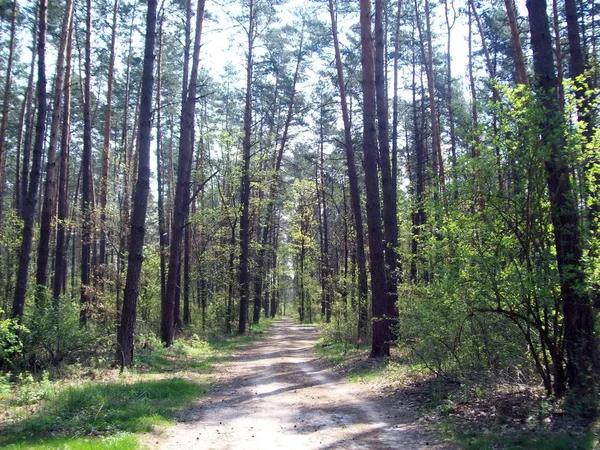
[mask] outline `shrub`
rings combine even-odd
[[[0,321],[0,369],[7,366],[14,367],[14,359],[18,357],[23,351],[23,343],[21,337],[24,334],[28,331],[25,327],[21,325],[14,319],[4,319]],[[4,313],[0,308],[0,316]]]

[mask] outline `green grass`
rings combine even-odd
[[[191,407],[194,401],[209,392],[211,378],[209,374],[215,363],[223,360],[242,345],[257,340],[272,321],[266,321],[259,326],[252,326],[247,335],[204,341],[195,336],[186,340],[177,340],[170,348],[164,348],[157,338],[149,337],[136,352],[135,367],[126,377],[115,378],[114,372],[108,381],[87,382],[76,384],[59,381],[53,382],[46,379],[37,382],[32,379],[2,391],[2,407],[11,412],[13,420],[0,428],[0,447],[12,449],[95,449],[142,449],[135,434],[150,432],[157,426],[162,427],[172,424],[176,413]]]
[[[121,432],[136,433],[152,431],[154,425],[166,425],[171,423],[176,412],[190,407],[193,401],[207,392],[208,386],[178,378],[150,381],[141,381],[133,383],[86,383],[82,385],[69,387],[60,392],[46,402],[35,415],[21,419],[5,427],[0,438],[0,445],[16,444],[26,437],[42,439],[51,436],[79,436],[110,435]]]
[[[118,434],[118,435],[107,437],[87,437],[83,438],[61,437],[55,437],[47,439],[26,439],[18,443],[12,444],[5,447],[8,450],[44,450],[48,449],[73,450],[137,450],[142,448],[138,442],[136,437],[130,434]]]
[[[347,360],[357,356],[365,350],[365,347],[361,347],[358,351],[356,347],[348,343],[344,342],[326,343],[319,341],[314,348],[317,354],[318,355],[333,364],[341,364]]]
[[[374,381],[380,377],[385,369],[385,365],[380,365],[378,366],[359,366],[351,370],[348,374],[348,379],[352,382],[369,382]]]

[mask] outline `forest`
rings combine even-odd
[[[579,0],[412,0],[216,0],[58,0],[0,0],[0,388],[23,374],[39,374],[73,365],[132,368],[150,340],[171,348],[179,338],[244,335],[275,316],[293,317],[300,323],[319,324],[324,344],[368,349],[371,360],[400,354],[402,361],[451,384],[481,378],[542,386],[548,399],[575,399],[582,411],[595,411],[600,368],[597,330],[600,305],[600,163],[597,49],[600,13],[598,2]]]

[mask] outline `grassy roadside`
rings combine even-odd
[[[196,338],[176,340],[173,346],[165,349],[155,337],[148,339],[136,353],[135,368],[120,375],[118,369],[101,368],[90,370],[73,367],[60,379],[54,381],[45,376],[36,381],[30,376],[22,376],[18,382],[9,385],[5,380],[0,385],[0,447],[10,449],[113,449],[124,450],[145,448],[139,438],[142,434],[160,430],[173,424],[177,413],[190,408],[194,402],[209,393],[214,382],[212,371],[215,363],[222,361],[242,345],[256,340],[272,322],[266,321],[259,327],[253,327],[247,336],[202,340]]]
[[[502,384],[497,380],[479,380],[461,384],[436,378],[420,367],[409,367],[397,356],[384,361],[368,360],[368,349],[360,349],[340,343],[326,343],[322,341],[315,345],[316,353],[352,382],[366,383],[392,401],[412,412],[416,412],[420,423],[431,428],[453,447],[461,449],[478,450],[504,449],[509,450],[583,450],[600,448],[600,427],[597,419],[584,421],[571,415],[562,403],[554,402],[543,395],[543,391],[539,386]]]

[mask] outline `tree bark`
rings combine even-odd
[[[11,19],[9,50],[7,65],[4,91],[2,107],[2,119],[0,123],[0,230],[2,227],[3,204],[5,177],[5,162],[4,147],[10,107],[10,96],[12,84],[12,70],[16,40],[16,22],[18,10],[17,0],[13,0]]]
[[[53,217],[55,213],[56,181],[55,177],[56,161],[56,149],[59,138],[60,112],[61,100],[64,87],[66,50],[72,18],[74,1],[67,0],[63,20],[57,59],[50,130],[50,138],[47,150],[46,176],[41,218],[38,251],[36,281],[38,288],[46,287],[47,283],[48,269]],[[37,293],[43,295],[41,288]]]
[[[334,9],[333,0],[329,0],[329,8],[332,26],[332,33],[334,45],[337,76],[340,93],[340,99],[344,129],[344,142],[346,154],[351,203],[356,235],[356,263],[358,267],[358,285],[359,289],[358,304],[358,340],[366,334],[367,321],[368,283],[367,278],[364,233],[359,183],[355,160],[349,111],[347,101],[347,95],[337,29],[337,22]]]
[[[375,120],[376,110],[374,46],[371,31],[371,9],[369,0],[360,0],[360,15],[363,85],[363,149],[364,153],[363,164],[365,172],[367,219],[369,234],[369,239],[372,303],[373,329],[372,336],[371,357],[383,357],[389,355],[389,322],[385,317],[388,311],[387,304],[387,292],[383,240],[383,234],[381,230],[381,210],[377,164],[378,155],[377,142],[377,132]]]
[[[397,204],[396,186],[393,181],[390,157],[388,107],[387,89],[386,84],[385,49],[386,38],[383,27],[384,5],[383,0],[375,0],[375,76],[379,153],[379,158],[381,169],[381,174],[383,201],[383,216],[385,239],[385,253],[386,283],[388,295],[386,301],[386,320],[397,317],[396,301],[397,297],[397,261],[396,252],[398,243]],[[391,341],[391,335],[386,338]]]
[[[106,226],[107,216],[106,212],[108,197],[108,189],[109,169],[111,138],[113,83],[116,47],[117,22],[119,5],[118,0],[115,0],[113,7],[112,28],[110,52],[107,84],[106,107],[104,117],[103,142],[102,153],[102,169],[100,183],[100,239],[99,258],[98,263],[100,266],[99,276],[103,279],[105,275],[106,255],[106,247],[107,235]]]
[[[133,362],[134,336],[137,313],[137,301],[139,294],[139,281],[141,273],[148,193],[150,188],[150,158],[153,80],[154,70],[154,54],[156,31],[157,0],[148,0],[148,6],[146,18],[146,30],[140,106],[139,111],[139,129],[138,172],[131,226],[126,284],[125,285],[120,327],[118,331],[119,354],[117,355],[123,365],[131,366]]]
[[[416,22],[420,37],[421,47],[427,80],[427,86],[430,103],[431,125],[432,149],[432,168],[434,177],[439,185],[438,188],[443,190],[444,182],[444,163],[441,148],[441,139],[437,103],[435,95],[435,85],[433,63],[433,47],[432,42],[429,5],[429,0],[424,0],[426,27],[425,32],[426,36],[423,36],[422,26],[420,21],[417,0],[415,0],[415,4]],[[426,43],[427,49],[424,48]]]
[[[190,197],[190,183],[194,142],[195,110],[200,48],[205,0],[198,0],[196,15],[196,26],[192,62],[192,67],[186,93],[186,98],[182,112],[178,164],[178,171],[175,198],[171,228],[169,264],[166,293],[161,312],[161,339],[166,346],[172,345],[174,336],[175,304],[177,290],[179,286],[181,258],[181,248]]]
[[[84,100],[83,109],[83,150],[81,162],[82,183],[81,214],[81,290],[80,301],[81,305],[80,322],[82,326],[86,325],[89,317],[89,311],[91,296],[91,287],[90,266],[92,231],[92,217],[91,213],[92,203],[92,173],[91,169],[92,159],[92,145],[91,90],[91,42],[92,36],[91,15],[92,1],[87,0],[86,7],[85,72],[85,79],[83,89]]]
[[[559,273],[567,359],[567,370],[568,384],[572,389],[586,393],[593,393],[596,389],[596,379],[599,367],[597,344],[594,334],[594,319],[589,292],[586,288],[582,254],[582,248],[578,226],[579,219],[575,199],[571,187],[570,170],[561,138],[556,131],[564,126],[564,119],[560,113],[556,91],[557,83],[554,67],[546,0],[527,0],[531,33],[531,40],[536,80],[535,86],[543,111],[540,115],[538,124],[542,137],[542,145],[548,147],[549,153],[545,164],[556,252],[556,257]]]
[[[47,27],[47,5],[46,0],[38,0],[38,30],[37,53],[38,60],[37,71],[37,114],[34,145],[32,154],[31,175],[29,179],[29,185],[23,208],[23,225],[22,240],[19,255],[19,262],[15,290],[12,315],[20,321],[23,315],[27,286],[30,257],[39,184],[41,163],[43,152],[46,118],[46,71],[45,58]]]
[[[58,214],[56,243],[54,263],[53,297],[56,303],[61,294],[65,291],[66,285],[67,259],[67,248],[66,244],[68,227],[67,222],[69,215],[69,203],[68,199],[69,187],[70,126],[71,116],[71,68],[72,46],[73,20],[71,15],[71,22],[68,30],[64,84],[63,115],[62,119],[61,142],[58,188]]]
[[[240,191],[241,212],[240,219],[240,257],[238,271],[238,280],[240,288],[239,319],[238,333],[243,335],[246,331],[248,318],[248,308],[250,292],[250,283],[248,265],[249,261],[249,240],[250,236],[249,223],[250,179],[250,175],[252,108],[252,90],[253,56],[255,23],[254,0],[249,0],[248,49],[246,64],[246,87],[244,117],[244,135],[242,147],[243,157],[243,162]]]
[[[528,86],[529,84],[522,47],[520,37],[520,31],[518,27],[515,7],[513,1],[515,0],[504,0],[507,13],[511,36],[511,41],[513,46],[515,67],[516,69],[516,80],[518,84],[522,84]]]

